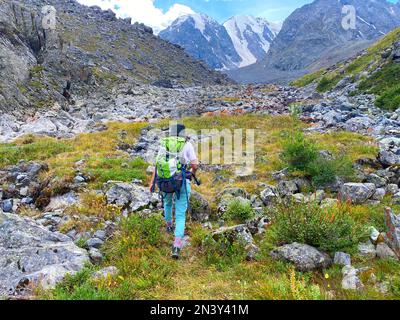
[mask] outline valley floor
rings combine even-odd
[[[361,99],[364,104],[367,98],[359,97],[352,101],[338,97],[330,97],[327,103],[320,98],[290,88],[256,87],[255,92],[248,92],[245,87],[235,91],[224,89],[225,96],[207,98],[199,114],[184,116],[181,120],[187,127],[195,130],[236,128],[255,129],[255,172],[250,176],[235,175],[235,167],[222,165],[203,165],[200,175],[203,185],[194,188],[206,203],[207,209],[194,207],[200,214],[209,209],[210,219],[190,220],[187,230],[189,244],[184,251],[182,259],[176,262],[170,258],[172,238],[166,233],[161,211],[157,207],[157,203],[144,197],[149,179],[147,171],[149,163],[141,158],[154,142],[148,132],[148,122],[111,122],[103,124],[101,130],[58,138],[26,134],[11,142],[0,144],[0,184],[3,198],[3,211],[12,212],[0,214],[0,219],[15,219],[7,214],[32,218],[50,231],[67,235],[75,244],[89,252],[91,263],[87,260],[84,268],[63,280],[54,288],[32,284],[21,291],[35,299],[283,299],[400,299],[400,265],[398,259],[380,259],[360,253],[357,243],[369,241],[361,229],[373,227],[380,233],[388,232],[384,214],[385,207],[390,206],[397,213],[400,209],[396,197],[389,191],[390,179],[398,179],[396,171],[389,166],[378,168],[377,154],[386,149],[381,140],[390,139],[390,130],[400,125],[397,121],[392,121],[385,132],[378,126],[385,115],[371,105],[369,113],[350,116]],[[302,199],[292,206],[294,212],[301,212],[302,206],[318,192],[323,191],[323,200],[333,200],[333,216],[345,214],[349,229],[345,244],[320,240],[320,246],[332,257],[338,250],[351,254],[352,264],[362,285],[353,290],[343,288],[343,267],[336,264],[304,272],[296,271],[294,265],[271,257],[270,252],[275,248],[294,241],[281,239],[284,231],[278,222],[272,218],[274,211],[263,197],[263,191],[278,189],[295,181],[309,181],[309,185],[287,192],[284,197]],[[284,178],[277,179],[275,174],[289,165],[282,155],[291,137],[300,136],[306,148],[309,143],[334,159],[341,159],[342,185],[348,182],[364,183],[379,170],[389,172],[383,179],[385,191],[381,198],[372,200],[373,194],[359,204],[339,200],[338,189],[323,187],[306,172],[299,170],[284,173]],[[252,233],[253,243],[258,248],[249,260],[249,251],[238,241],[213,240],[215,233],[221,226],[228,227],[249,223],[242,215],[250,202],[252,214],[262,206],[262,212],[271,222]],[[22,159],[33,162],[41,162],[49,166],[30,178],[26,197],[20,182],[13,182],[20,173]],[[119,192],[129,189],[137,197],[119,205],[110,201],[109,181],[121,181],[127,184],[117,189],[117,202],[121,200]],[[220,193],[238,192],[244,204],[235,211],[234,205],[223,203]],[[164,128],[169,120],[153,119],[151,125],[156,128]],[[342,170],[348,163],[356,165],[356,172],[346,173]],[[0,271],[0,295],[2,291],[1,282],[8,283],[7,273]],[[220,208],[224,204],[233,216],[221,215]],[[17,279],[27,275],[28,271],[14,270]],[[22,201],[31,196],[34,201],[26,206]],[[146,204],[126,213],[142,200]],[[9,199],[13,200],[11,209],[4,206]],[[262,200],[263,204],[253,205],[256,198]],[[332,217],[332,225],[341,229],[341,221],[336,225]],[[100,269],[104,275],[93,276]],[[377,182],[374,190],[383,187]],[[35,183],[36,191],[29,195]],[[304,239],[314,239],[305,234]],[[142,182],[131,182],[137,178]]]

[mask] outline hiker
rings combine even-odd
[[[173,244],[172,255],[173,259],[179,259],[180,253],[182,249],[185,231],[186,213],[189,207],[189,203],[191,188],[191,179],[195,178],[195,174],[198,168],[199,163],[193,146],[185,135],[185,126],[180,124],[170,126],[169,136],[161,140],[160,148],[156,161],[156,166],[152,177],[150,189],[152,193],[155,191],[155,186],[158,186],[163,203],[165,218],[167,225],[167,232],[175,235],[175,239]],[[175,215],[176,225],[174,232],[173,215],[173,202],[175,202]]]

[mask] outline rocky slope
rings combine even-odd
[[[154,83],[163,86],[203,84],[208,83],[226,83],[225,77],[208,69],[205,65],[189,57],[183,50],[164,41],[153,35],[152,30],[146,26],[137,24],[132,25],[129,19],[117,19],[112,11],[103,11],[96,7],[89,8],[70,0],[52,1],[33,0],[29,1],[13,1],[1,0],[0,5],[0,67],[2,78],[0,85],[0,109],[19,116],[21,108],[28,109],[47,108],[57,103],[63,107],[73,104],[75,97],[90,97],[93,101],[100,95],[111,94],[111,89],[121,83]],[[57,11],[56,29],[43,29],[42,22],[44,15],[41,11],[44,5],[53,5]]]
[[[262,92],[255,93],[256,101],[246,101],[246,87],[236,86],[210,86],[173,89],[160,88],[149,85],[139,85],[125,84],[111,89],[111,94],[107,92],[98,93],[96,97],[92,96],[82,98],[77,96],[75,102],[65,107],[55,104],[49,108],[43,108],[29,112],[25,110],[20,112],[5,112],[0,119],[0,142],[6,142],[31,133],[56,137],[72,137],[76,134],[101,130],[107,122],[114,121],[127,122],[150,121],[156,121],[160,119],[178,119],[182,117],[222,111],[231,112],[251,112],[256,110],[279,113],[286,108],[288,103],[296,101],[297,91],[290,93],[291,89],[281,88],[281,92],[270,97]],[[242,97],[244,102],[239,99],[235,97]],[[236,98],[231,101],[232,95]]]
[[[327,67],[343,59],[349,58],[357,52],[367,47],[375,40],[400,25],[400,17],[399,6],[385,0],[373,1],[354,0],[348,1],[324,0],[317,0],[294,11],[285,21],[281,31],[271,47],[267,57],[256,65],[230,73],[231,77],[240,82],[253,82],[286,81],[314,69],[314,64]],[[342,9],[344,5],[353,5],[356,9],[356,29],[345,30],[342,26]]]
[[[323,69],[293,81],[293,85],[315,88],[317,91],[329,93],[356,96],[360,94],[373,94],[377,97],[375,104],[382,109],[390,111],[396,111],[400,105],[398,84],[400,79],[399,73],[400,63],[400,28],[397,28],[370,47],[360,53],[355,57],[337,64],[327,69]]]

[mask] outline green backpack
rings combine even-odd
[[[156,182],[161,192],[168,193],[179,193],[184,182],[183,173],[185,169],[181,162],[182,154],[183,149],[186,143],[186,139],[179,137],[168,137],[161,140],[160,149],[156,159]]]

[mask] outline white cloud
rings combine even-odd
[[[165,13],[160,9],[155,7],[154,0],[77,0],[82,4],[90,6],[96,5],[100,7],[104,10],[111,9],[116,13],[118,17],[124,18],[131,17],[133,22],[141,22],[153,28],[155,33],[157,34],[162,30],[166,28],[175,20],[181,16],[195,13],[190,7],[179,4],[175,4]]]

